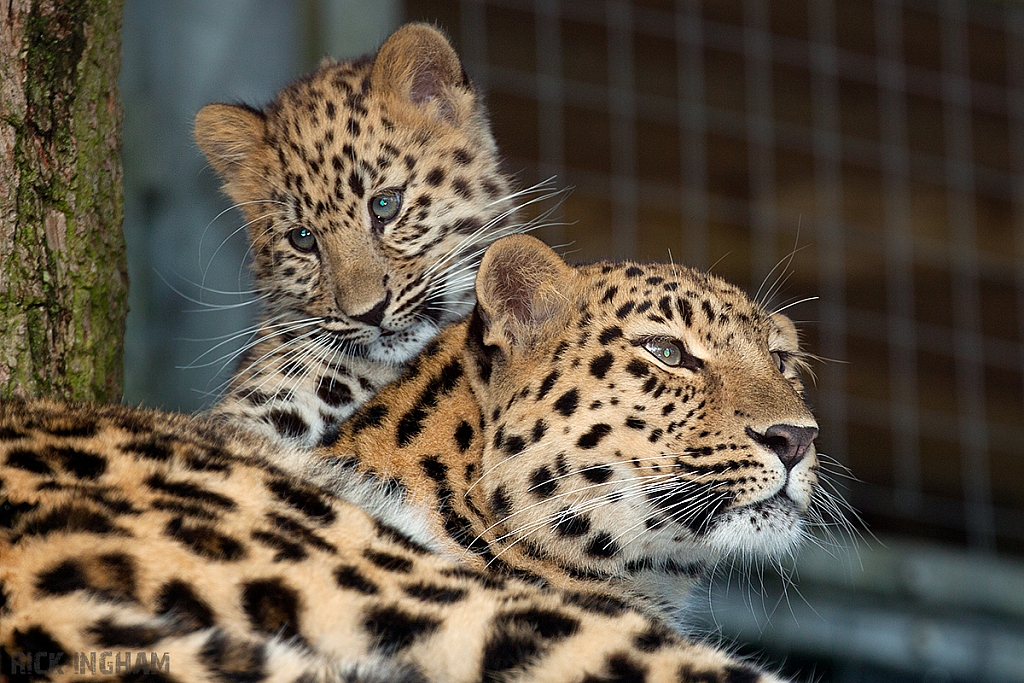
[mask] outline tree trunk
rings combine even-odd
[[[120,401],[123,381],[123,337],[127,306],[127,270],[122,225],[123,218],[120,153],[121,112],[117,84],[121,55],[120,32],[123,0],[0,0],[0,398],[42,396],[109,402]]]

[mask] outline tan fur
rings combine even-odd
[[[518,345],[524,345],[537,335],[542,334],[547,322],[557,327],[559,320],[552,320],[556,312],[567,310],[566,304],[575,272],[552,252],[538,251],[532,241],[506,240],[499,247],[489,250],[480,267],[489,275],[479,280],[478,300],[481,312],[489,322],[489,332],[485,340],[489,344],[502,344],[507,340]]]
[[[265,125],[264,119],[250,110],[236,106],[221,104],[212,104],[204,107],[197,115],[194,128],[194,134],[198,145],[216,171],[227,180],[224,190],[227,195],[240,202],[264,194],[264,181],[254,169],[254,162],[263,161],[259,156],[266,156],[266,149],[264,145]]]
[[[422,25],[411,25],[397,31],[380,50],[371,75],[374,86],[389,89],[391,97],[403,102],[411,101],[425,108],[432,117],[424,131],[432,135],[443,133],[446,127],[475,126],[486,126],[472,96],[465,88],[460,86],[466,78],[461,64],[449,45],[437,31]],[[425,98],[422,87],[424,79],[431,79],[442,85],[438,91]]]

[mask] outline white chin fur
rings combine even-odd
[[[758,505],[754,505],[728,511],[720,518],[704,540],[707,545],[725,555],[745,557],[758,557],[777,558],[794,552],[804,538],[804,521],[793,503],[780,499],[774,499]]]
[[[365,358],[371,361],[395,364],[403,364],[414,358],[437,333],[437,327],[430,323],[422,322],[387,337],[380,337],[366,345]]]

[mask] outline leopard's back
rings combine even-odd
[[[4,403],[0,409],[0,668],[13,680],[140,679],[164,681],[453,681],[622,679],[660,681],[750,681],[771,679],[712,647],[686,641],[608,596],[546,589],[465,568],[435,552],[419,533],[301,481],[267,461],[274,447],[255,436],[227,431],[205,421],[138,409],[37,403]]]

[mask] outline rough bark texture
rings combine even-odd
[[[127,272],[123,234],[120,150],[121,110],[116,88],[121,56],[120,34],[123,0],[0,0],[0,397],[46,396],[113,402],[121,399],[123,378],[123,337],[127,306]]]

